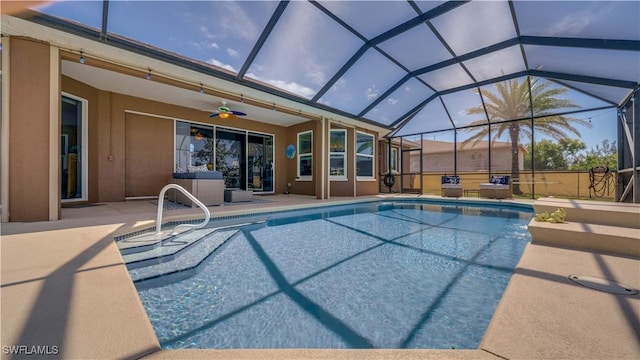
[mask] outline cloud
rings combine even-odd
[[[332,88],[332,91],[339,91],[339,90],[347,87],[347,80],[342,77],[341,78],[337,80],[334,84]]]
[[[191,45],[198,50],[202,50],[203,48],[201,44],[193,41],[191,41],[190,44]]]
[[[387,100],[388,104],[393,105],[397,104],[398,102],[398,100],[393,98],[390,98]]]
[[[308,87],[298,84],[294,82],[287,82],[280,80],[269,80],[268,83],[276,87],[284,90],[307,98],[312,98],[316,91]]]
[[[312,66],[315,64],[309,64],[308,68],[307,69],[306,76],[310,79],[312,83],[320,86],[324,85],[327,81],[325,74],[321,69],[315,66]]]
[[[222,68],[233,72],[237,74],[237,70],[232,66],[228,64],[225,64],[221,62],[216,59],[210,59],[206,62],[208,63]]]
[[[308,2],[293,1],[288,6],[280,21],[261,50],[255,62],[251,66],[251,70],[262,78],[267,79],[277,79],[276,84],[299,84],[293,87],[320,89],[328,80],[328,76],[336,71],[334,64],[327,60],[333,57],[322,50],[318,40],[318,33],[324,31],[323,18]],[[256,65],[261,65],[259,70]],[[332,34],[324,34],[328,37]]]
[[[322,98],[318,100],[318,103],[321,104],[332,107],[332,103],[330,101],[324,100]]]
[[[237,58],[239,55],[238,51],[236,51],[236,50],[228,47],[226,51],[229,56],[233,58]]]
[[[211,39],[215,39],[215,35],[210,32],[207,26],[200,26],[200,28],[199,29],[204,38]]]
[[[220,48],[216,41],[214,41],[215,37],[209,30],[206,26],[200,26],[199,30],[203,37],[199,42],[194,41],[189,42],[198,50],[201,51],[206,48],[211,48],[216,49]]]
[[[247,13],[240,4],[230,1],[223,1],[218,3],[224,7],[224,13],[217,17],[218,23],[225,31],[240,37],[245,40],[254,41],[257,39],[262,31],[251,17]],[[259,6],[259,3],[251,5],[253,7]],[[242,24],[242,27],[237,25]]]
[[[581,33],[586,28],[592,25],[592,23],[598,15],[588,10],[584,10],[579,12],[573,13],[566,16],[563,19],[547,29],[547,35],[552,35],[557,36],[559,33],[567,36],[574,36]]]
[[[379,92],[376,88],[375,85],[370,86],[365,92],[365,97],[366,95],[367,100],[371,101],[379,96]]]

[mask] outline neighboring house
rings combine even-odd
[[[452,172],[454,169],[454,144],[450,142],[437,141],[433,140],[422,140],[422,153],[423,169],[427,169],[434,172]],[[463,146],[459,144],[457,156],[457,171],[487,171],[489,168],[489,141],[479,141],[476,143],[470,143]],[[512,163],[511,152],[511,143],[497,141],[492,144],[491,157],[491,169],[493,172],[500,171],[510,172]],[[411,169],[420,169],[420,158],[419,152],[411,152],[409,163]],[[523,171],[524,156],[527,151],[523,145],[519,145],[518,150],[518,157],[519,169]]]

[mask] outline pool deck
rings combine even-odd
[[[498,359],[640,359],[640,295],[617,295],[595,290],[575,284],[567,277],[572,274],[605,278],[640,289],[640,259],[536,244],[528,244],[479,348],[475,350],[342,350],[320,349],[224,350],[162,350],[112,237],[135,228],[153,226],[157,209],[151,200],[137,200],[78,208],[63,208],[61,221],[28,223],[2,223],[0,243],[1,263],[1,330],[2,358],[42,358],[32,346],[38,346],[53,358],[104,359],[126,358],[165,359]],[[261,202],[210,207],[214,216],[238,214],[276,208],[287,209],[375,199],[394,196],[388,195],[364,198],[342,198],[322,201],[308,196],[288,195],[263,196]],[[202,212],[198,209],[165,210],[165,218],[195,217]],[[16,357],[9,355],[10,346],[25,346]],[[400,198],[413,198],[417,196],[395,195]],[[423,196],[419,198],[443,198]],[[503,202],[509,200],[485,200]]]

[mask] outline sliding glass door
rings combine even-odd
[[[247,189],[246,184],[247,175],[245,157],[246,132],[243,132],[229,129],[217,128],[216,133],[216,170],[221,171],[225,180],[225,184],[227,188]]]
[[[175,172],[189,172],[211,170],[216,170],[222,172],[226,188],[242,189],[257,192],[273,192],[274,164],[274,139],[273,135],[249,132],[242,130],[218,127],[212,125],[200,124],[183,121],[176,121],[175,126],[176,135],[175,140]]]
[[[269,192],[273,191],[273,136],[253,133],[248,133],[248,137],[247,178],[248,182],[247,186],[254,191],[260,191]]]
[[[86,163],[85,159],[86,155],[85,145],[86,139],[86,101],[81,99],[69,96],[63,96],[61,110],[62,119],[61,134],[61,173],[62,175],[60,192],[62,200],[86,200]]]

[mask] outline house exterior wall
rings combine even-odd
[[[89,100],[89,167],[90,201],[122,201],[127,196],[144,196],[147,189],[151,189],[147,195],[158,195],[159,176],[166,182],[172,175],[173,169],[174,136],[173,119],[179,119],[244,130],[273,134],[275,151],[275,192],[280,193],[287,189],[283,171],[287,171],[288,164],[285,151],[289,129],[246,119],[236,120],[223,120],[209,117],[209,113],[197,110],[99,90],[63,76],[63,91],[70,94]],[[136,184],[128,187],[132,192],[127,195],[127,157],[132,156],[141,159],[135,160],[141,165],[152,161],[145,162],[138,153],[162,146],[163,159],[161,163],[162,171],[158,173],[158,168],[149,169],[149,178],[128,175],[131,181],[135,178]],[[135,143],[125,141],[131,137],[130,131],[141,132],[141,126],[147,129],[148,133],[158,136],[134,136]],[[161,117],[140,115],[135,113],[153,114]]]
[[[132,113],[125,113],[125,151],[126,155],[125,166],[125,197],[157,196],[163,187],[169,183],[174,169],[174,148],[168,144],[174,144],[175,133],[174,128],[174,121],[155,117]]]
[[[209,112],[102,90],[60,74],[61,63],[68,60],[69,54],[45,43],[32,39],[11,37],[3,40],[11,50],[9,57],[10,66],[6,78],[10,78],[10,101],[7,190],[9,221],[45,221],[60,217],[60,187],[61,183],[60,162],[60,104],[63,93],[86,101],[87,107],[87,167],[83,175],[87,177],[86,193],[88,202],[106,202],[123,201],[129,196],[156,196],[160,188],[172,176],[175,147],[174,119],[274,135],[274,193],[286,192],[288,181],[294,185],[288,190],[293,193],[321,196],[358,196],[378,193],[378,181],[357,181],[355,171],[355,128],[347,128],[347,182],[332,181],[330,187],[328,176],[328,122],[314,120],[288,127],[276,126],[251,119],[251,115],[237,120],[210,118]],[[314,156],[312,181],[295,181],[298,160],[285,157],[287,144],[297,144],[297,133],[312,130]],[[94,66],[113,71],[121,70],[95,59],[88,59],[84,66]],[[374,162],[376,177],[378,160],[376,155]],[[323,148],[323,130],[326,144]],[[323,170],[326,175],[322,181]],[[52,109],[58,109],[57,115]]]
[[[285,152],[285,161],[287,165],[286,177],[284,181],[285,188],[287,183],[291,183],[291,187],[289,188],[289,192],[294,194],[311,195],[315,195],[319,196],[319,192],[316,192],[316,188],[320,186],[319,176],[321,169],[321,161],[320,157],[321,151],[321,126],[320,122],[314,121],[310,121],[292,126],[287,129],[287,142],[278,149],[283,152],[290,143],[296,148],[296,153],[293,159],[288,159]],[[312,144],[313,148],[312,169],[312,178],[309,180],[301,180],[297,178],[298,168],[298,157],[299,153],[298,144],[298,134],[307,131],[312,131]]]
[[[20,222],[49,220],[51,215],[58,217],[59,209],[57,214],[50,214],[50,183],[59,183],[60,172],[50,174],[50,101],[58,101],[50,98],[50,75],[51,69],[49,45],[32,40],[12,37],[10,41],[10,59],[9,142],[8,150],[9,171],[8,175],[9,221],[16,221]],[[51,119],[57,121],[59,127],[59,119]]]
[[[109,193],[104,194],[110,199],[101,201],[119,201],[124,200],[127,186],[126,179],[126,159],[129,155],[127,151],[137,151],[133,149],[127,149],[127,133],[126,122],[134,112],[157,115],[162,117],[150,116],[153,120],[146,121],[147,132],[153,133],[164,134],[167,160],[171,163],[171,167],[164,170],[166,173],[163,177],[167,180],[172,176],[174,151],[175,151],[173,123],[172,119],[178,119],[237,129],[274,134],[275,160],[274,184],[276,192],[283,192],[286,187],[285,179],[280,175],[287,171],[286,153],[285,152],[288,129],[242,118],[241,120],[225,120],[209,117],[209,112],[186,108],[175,105],[162,103],[115,93],[110,93],[110,117],[101,119],[110,123],[101,127],[110,129],[111,139],[106,153],[100,155],[108,160],[111,155],[113,165],[109,166],[111,173],[106,175],[113,186],[108,189]],[[158,187],[155,180],[136,178],[136,181],[141,183],[135,186],[140,190],[146,186],[153,188]],[[157,140],[152,137],[144,140],[136,146],[137,149],[152,148]],[[171,134],[166,134],[169,125]],[[160,172],[157,176],[163,176]]]

